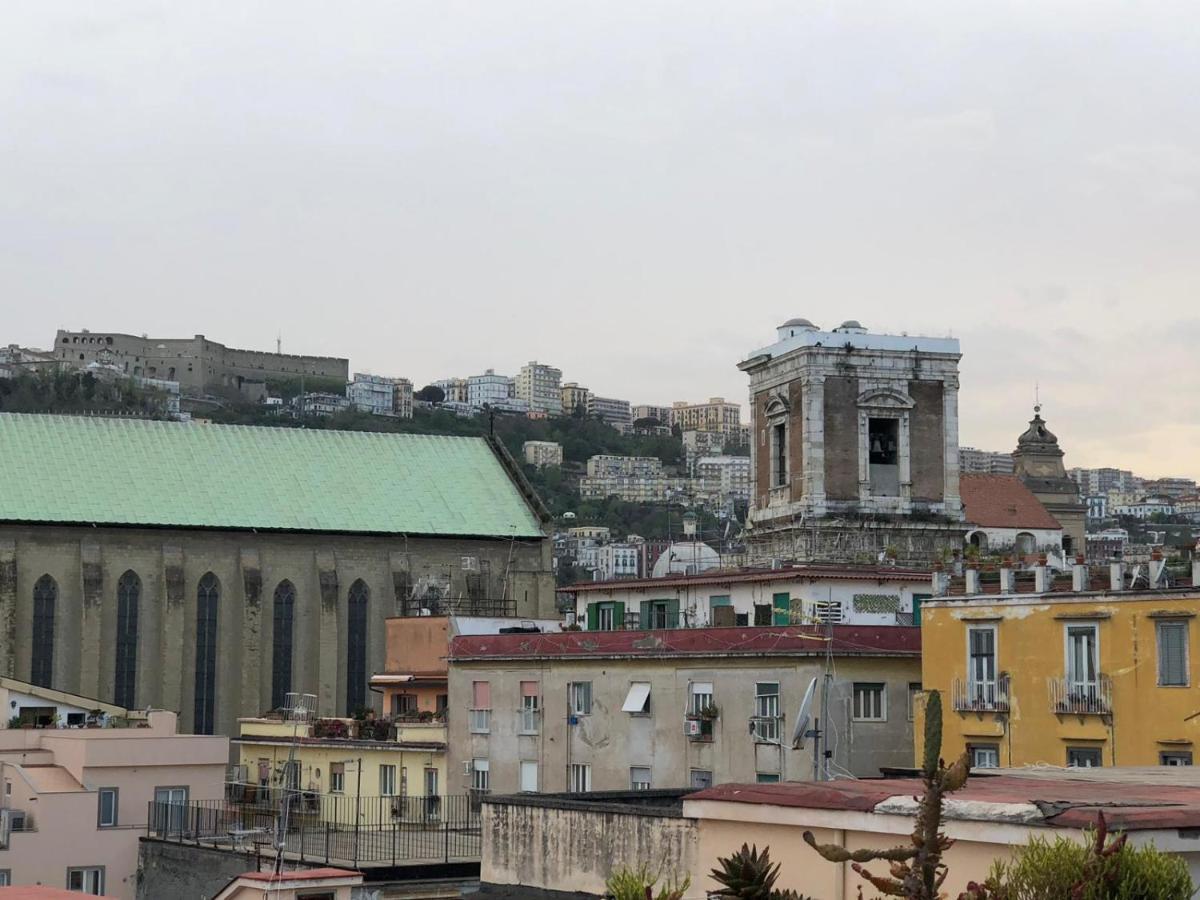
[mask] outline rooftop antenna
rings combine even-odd
[[[277,346],[277,354],[282,354],[281,345],[282,344],[281,329],[277,334],[277,338],[276,342]]]
[[[284,712],[293,729],[288,758],[284,771],[282,788],[280,792],[280,807],[274,843],[276,853],[274,869],[277,876],[282,873],[288,832],[288,819],[291,806],[300,799],[299,777],[296,773],[295,757],[298,741],[299,726],[309,723],[314,718],[317,705],[317,695],[287,692],[285,696]],[[296,783],[291,783],[294,776]]]
[[[1041,407],[1040,400],[1040,387],[1039,382],[1035,380],[1035,414],[1040,414]]]

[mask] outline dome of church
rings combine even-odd
[[[805,318],[792,318],[785,322],[781,327],[793,327],[804,328],[813,330],[817,330],[817,326],[809,320]]]
[[[720,567],[720,556],[715,550],[704,542],[673,542],[659,556],[652,569],[652,577],[664,577],[670,575],[696,574]]]

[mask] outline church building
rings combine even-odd
[[[282,706],[287,691],[317,694],[321,716],[380,706],[368,680],[385,665],[385,619],[394,615],[457,614],[543,618],[556,614],[545,510],[504,449],[491,439],[0,413],[0,674],[130,708],[153,707],[179,711],[185,731],[234,734],[236,719]]]
[[[926,565],[962,549],[964,532],[958,465],[958,364],[961,356],[957,339],[870,333],[853,319],[825,332],[806,319],[791,319],[778,328],[776,342],[751,354],[738,367],[750,376],[752,491],[747,537],[753,560],[874,562],[885,556],[910,565]]]
[[[1062,548],[1067,563],[1075,553],[1086,553],[1085,524],[1087,507],[1079,495],[1078,484],[1067,475],[1063,459],[1064,455],[1057,438],[1047,427],[1040,414],[1041,404],[1035,406],[1035,414],[1026,430],[1018,439],[1017,447],[1013,454],[1015,474],[1063,527]]]

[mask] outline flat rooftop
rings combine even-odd
[[[796,565],[772,569],[738,569],[710,570],[700,574],[667,576],[663,577],[581,582],[562,587],[559,591],[584,593],[623,590],[655,589],[665,587],[682,587],[758,583],[834,580],[888,582],[930,582],[932,571],[884,566],[816,565]]]

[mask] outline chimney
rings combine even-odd
[[[1121,561],[1114,561],[1110,563],[1110,590],[1115,591],[1121,591],[1125,589],[1125,564]]]
[[[1086,590],[1090,587],[1088,568],[1085,563],[1085,558],[1081,555],[1077,555],[1072,570],[1072,590],[1075,592],[1081,592]]]
[[[965,591],[967,595],[976,595],[981,593],[980,573],[978,569],[972,565],[968,565],[965,571]]]
[[[1044,555],[1038,562],[1035,568],[1035,592],[1040,593],[1047,593],[1050,589],[1050,573]]]
[[[940,597],[945,596],[948,590],[948,579],[941,563],[937,563],[934,567],[932,575],[931,584],[932,592],[935,597]]]
[[[1155,548],[1151,554],[1151,560],[1149,564],[1149,588],[1154,589],[1161,587],[1164,579],[1165,569],[1166,565],[1161,548]]]
[[[1003,562],[999,571],[1000,577],[1000,594],[1011,594],[1015,593],[1015,574],[1012,567],[1013,563],[1011,559],[1006,558]]]

